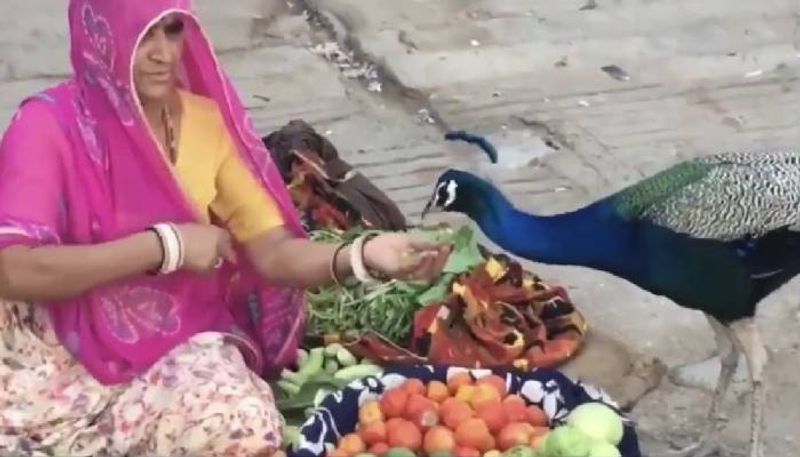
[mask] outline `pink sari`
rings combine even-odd
[[[16,244],[94,244],[137,233],[158,222],[195,222],[195,211],[171,173],[143,117],[132,84],[132,56],[146,29],[168,13],[184,15],[186,43],[182,86],[189,91],[216,100],[243,159],[281,209],[286,227],[301,237],[304,233],[280,176],[254,129],[228,78],[224,74],[191,9],[189,0],[70,0],[69,11],[74,78],[25,101],[0,144],[0,248]],[[210,277],[183,272],[163,277],[140,276],[99,288],[75,300],[45,304],[58,340],[102,384],[126,383],[149,368],[165,354],[197,333],[212,331],[224,333],[236,341],[251,368],[259,374],[273,372],[293,361],[302,332],[303,312],[302,291],[271,287],[259,279],[245,260],[236,265],[226,265]]]

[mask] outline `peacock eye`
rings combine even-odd
[[[446,199],[445,183],[441,182],[437,186],[434,193],[434,204],[437,206],[441,206]]]
[[[444,188],[446,195],[443,207],[448,207],[455,202],[456,198],[456,192],[458,185],[455,180],[449,180]]]

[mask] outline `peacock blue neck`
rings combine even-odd
[[[604,201],[571,212],[549,216],[540,216],[520,211],[496,189],[490,187],[474,194],[461,209],[473,219],[490,239],[503,248],[516,255],[548,264],[578,265],[607,271],[615,274],[628,275],[636,271],[638,255],[634,252],[629,252],[631,244],[627,236],[628,228],[616,217],[607,217],[608,209]]]

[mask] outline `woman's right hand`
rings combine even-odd
[[[231,237],[228,231],[214,225],[202,224],[182,224],[176,226],[182,239],[184,248],[184,258],[183,269],[199,273],[207,273],[218,267],[224,259],[235,264],[236,258]]]

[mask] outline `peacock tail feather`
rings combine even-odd
[[[634,185],[611,197],[612,202],[620,216],[628,220],[639,219],[699,238],[727,241],[748,237],[757,237],[780,228],[800,229],[800,154],[791,152],[721,154],[685,161]]]

